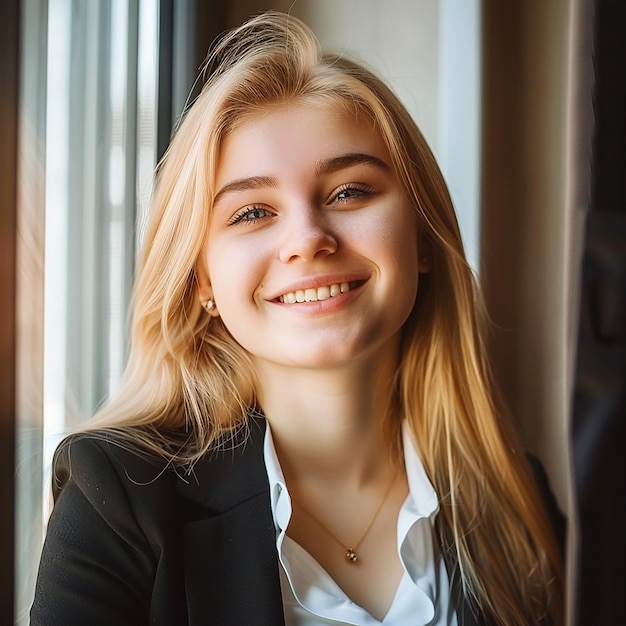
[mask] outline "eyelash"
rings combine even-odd
[[[232,225],[240,223],[249,225],[254,224],[270,216],[272,214],[265,207],[253,205],[245,208],[236,213],[227,223],[228,225]],[[266,214],[261,217],[254,217],[250,219],[246,219],[246,216],[257,212],[263,212]]]
[[[341,186],[337,192],[332,196],[331,201],[342,203],[348,202],[353,198],[368,194],[372,192],[372,188],[367,185],[360,183],[350,183]],[[346,198],[338,197],[344,192],[354,192]]]

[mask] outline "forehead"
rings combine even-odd
[[[328,104],[297,104],[292,103],[272,106],[262,111],[248,115],[223,138],[218,155],[216,178],[216,188],[232,179],[246,176],[269,175],[275,176],[297,168],[314,169],[318,162],[344,154],[359,153],[372,155],[390,165],[390,159],[384,140],[371,119],[365,115]]]

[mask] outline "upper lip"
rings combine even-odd
[[[289,284],[265,298],[267,301],[273,301],[288,293],[300,290],[315,289],[326,286],[348,282],[362,281],[363,282],[367,281],[368,277],[361,274],[351,273],[349,274],[344,273],[340,274],[332,274],[320,276],[302,278]]]

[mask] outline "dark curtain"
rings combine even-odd
[[[14,588],[13,574],[14,562],[14,499],[15,381],[15,287],[17,192],[17,139],[19,84],[19,0],[8,0],[0,4],[0,62],[0,115],[0,298],[2,302],[0,309],[0,624],[12,624],[14,616],[13,606]]]
[[[591,200],[587,217],[582,274],[578,349],[573,418],[572,423],[574,478],[579,518],[578,570],[574,593],[576,626],[616,626],[624,623],[623,596],[626,585],[626,264],[626,3],[622,0],[597,0],[595,5],[594,60],[595,81],[594,96],[595,131],[593,142]]]

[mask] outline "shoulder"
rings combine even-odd
[[[175,476],[163,462],[148,459],[135,451],[126,449],[94,433],[73,436],[63,441],[56,452],[53,483],[55,502],[48,526],[40,563],[35,599],[31,618],[33,624],[129,624],[146,623],[154,595],[153,588],[164,553],[171,563],[178,555],[178,523],[175,502]],[[175,576],[181,569],[173,564],[164,575]],[[181,596],[172,578],[172,596]]]
[[[142,452],[139,448],[110,437],[104,432],[95,432],[69,436],[56,449],[53,465],[53,494],[56,500],[68,483],[73,483],[86,493],[99,492],[108,487],[113,487],[128,483],[135,486],[157,484],[163,488],[171,479],[172,470],[166,461]]]
[[[61,443],[55,454],[53,470],[53,494],[56,503],[69,485],[81,491],[96,509],[110,508],[105,500],[123,500],[139,514],[164,514],[181,499],[195,501],[214,509],[226,508],[251,495],[251,491],[260,491],[267,487],[264,481],[258,481],[259,468],[263,461],[262,453],[264,433],[264,421],[253,419],[243,428],[228,435],[217,449],[208,451],[191,467],[183,467],[153,453],[149,453],[133,442],[132,428],[121,437],[102,431],[81,433],[69,437]]]
[[[92,519],[92,528],[103,524],[122,540],[140,550],[146,550],[146,538],[149,544],[162,543],[161,537],[170,533],[176,524],[177,495],[176,490],[177,475],[175,470],[163,459],[151,458],[139,451],[110,440],[100,433],[87,433],[69,437],[61,443],[55,455],[53,473],[54,518],[76,515],[80,512],[84,519]]]

